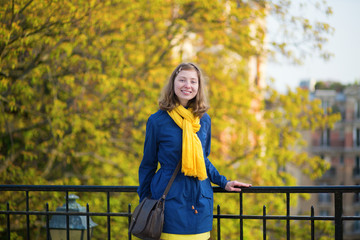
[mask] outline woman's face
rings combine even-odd
[[[197,72],[194,70],[183,70],[179,72],[174,81],[174,91],[181,105],[185,107],[187,104],[189,100],[193,99],[196,95],[198,91],[199,83]]]

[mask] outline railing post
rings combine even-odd
[[[49,205],[47,202],[45,206],[46,214],[46,239],[48,240],[52,239],[50,237],[49,222]]]
[[[11,234],[10,221],[10,211],[9,202],[7,202],[6,207],[7,212],[6,216],[7,220],[7,232],[8,240],[12,239],[11,238]]]
[[[266,207],[264,204],[263,209],[263,218],[264,216],[263,221],[263,240],[266,240],[266,226],[267,228],[266,223]]]
[[[70,217],[68,213],[69,213],[69,191],[66,191],[66,239],[69,240],[70,240]]]
[[[110,215],[108,215],[107,218],[107,230],[108,240],[111,240],[111,220]],[[110,214],[111,210],[110,212],[110,192],[107,192],[107,213]]]
[[[29,191],[26,191],[26,224],[27,240],[30,240],[30,223],[29,208]]]
[[[89,205],[87,202],[86,209],[86,213],[87,213],[86,218],[86,222],[87,230],[86,228],[87,232],[87,240],[90,240],[90,218],[89,211],[90,213],[89,209]]]
[[[290,240],[290,193],[286,193],[286,209],[287,207],[286,213],[287,217],[286,224],[287,240]]]
[[[128,222],[128,229],[130,227],[131,221],[131,216],[132,218],[131,211],[131,204],[128,204],[128,215],[129,213]],[[132,233],[128,232],[128,240],[131,240],[131,234]]]
[[[314,213],[314,208],[315,207],[311,206],[311,240],[315,240],[315,228]]]
[[[217,221],[218,235],[218,240],[221,240],[221,229],[220,218],[221,220],[220,215],[220,205],[218,205],[217,208],[217,213],[218,217]]]
[[[342,240],[343,238],[343,224],[342,220],[343,210],[343,196],[342,192],[335,192],[335,214],[335,240]]]
[[[239,202],[240,206],[240,240],[243,240],[243,195],[241,191],[240,193],[240,204]]]

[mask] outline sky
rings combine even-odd
[[[302,66],[297,66],[293,65],[288,61],[283,61],[279,63],[268,62],[266,69],[267,82],[280,92],[284,94],[287,90],[287,86],[294,90],[298,86],[301,80],[313,78],[317,80],[334,80],[346,84],[355,82],[355,80],[360,81],[360,12],[360,0],[327,0],[328,5],[332,7],[333,14],[325,19],[335,30],[334,34],[329,36],[329,41],[323,46],[335,55],[330,60],[326,61],[316,56],[308,57]],[[270,76],[276,80],[272,83],[269,82]],[[317,18],[310,13],[308,18]]]

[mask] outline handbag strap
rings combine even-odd
[[[167,185],[167,186],[163,194],[162,198],[164,201],[170,189],[172,184],[175,179],[177,174],[179,171],[180,170],[182,161],[180,160],[178,164],[177,165],[176,169],[175,169],[173,174]]]

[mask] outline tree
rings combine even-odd
[[[274,32],[273,35],[269,36],[269,51],[274,61],[280,56],[284,57],[295,64],[302,64],[307,57],[317,55],[325,60],[329,59],[334,55],[326,49],[325,46],[328,41],[329,37],[333,34],[335,29],[328,23],[326,21],[333,13],[332,8],[326,4],[326,1],[306,1],[277,0],[273,1],[259,1],[262,2],[266,2],[270,13],[269,24],[271,24]],[[309,12],[311,12],[318,17],[315,18],[309,18]],[[325,21],[320,20],[325,19]]]
[[[338,92],[342,92],[346,86],[340,83],[341,82],[325,81],[320,81],[315,84],[315,89],[318,90],[334,90]]]
[[[292,93],[288,96],[279,95],[271,90],[271,98],[267,101],[277,108],[267,109],[263,98],[258,95],[264,92],[249,85],[247,63],[250,57],[263,54],[266,34],[262,20],[270,13],[284,15],[289,3],[274,4],[270,1],[214,1],[210,0],[188,1],[127,1],[121,0],[103,1],[91,0],[17,1],[13,0],[0,5],[0,109],[0,177],[2,184],[38,184],[137,185],[137,169],[141,160],[146,120],[157,108],[157,100],[162,86],[171,71],[182,60],[197,62],[208,76],[213,128],[213,145],[211,159],[223,174],[231,178],[239,177],[257,185],[265,182],[269,185],[291,184],[293,179],[285,173],[278,174],[280,168],[288,162],[300,164],[311,174],[315,176],[325,168],[319,158],[311,165],[307,156],[296,153],[289,147],[296,143],[299,127],[318,127],[334,122],[334,117],[324,117],[314,103],[309,103],[303,93]],[[117,205],[112,211],[126,211],[127,202],[137,202],[136,196],[125,197],[115,196],[120,203],[124,203],[124,210]],[[25,204],[20,196],[4,193],[1,203],[13,198],[19,208]],[[92,211],[100,210],[104,195],[97,200],[89,198]],[[44,193],[33,197],[34,201],[39,200],[39,208],[45,205],[44,199],[51,197]],[[283,42],[271,44],[288,55]],[[126,225],[126,221],[116,219],[119,223],[111,230],[120,232],[121,224]],[[301,99],[306,105],[291,104],[290,99]],[[316,32],[318,37],[327,34],[329,29],[324,28]],[[55,194],[58,199],[53,202],[54,206],[59,205],[63,198]],[[323,37],[311,40],[321,45]],[[306,28],[307,35],[316,34],[311,29]],[[303,120],[309,115],[312,126]],[[229,227],[225,234],[233,235],[233,230]],[[35,219],[32,223],[33,229],[39,224]],[[280,208],[277,201],[273,205],[275,210]],[[307,22],[295,17],[294,22]],[[21,234],[21,224],[19,224],[19,239]],[[186,51],[190,44],[192,52]],[[98,234],[103,234],[104,228]]]

